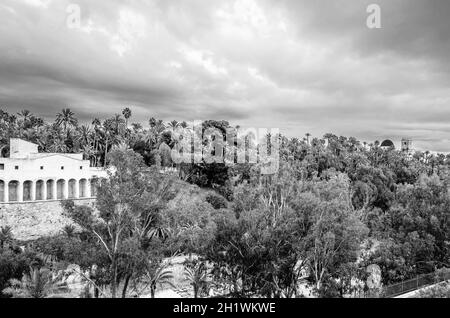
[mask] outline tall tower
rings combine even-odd
[[[413,150],[412,145],[412,141],[411,139],[403,138],[401,141],[401,150],[402,152],[407,154],[411,154]]]

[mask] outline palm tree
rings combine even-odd
[[[149,287],[151,294],[151,298],[154,298],[157,287],[168,285],[175,289],[175,287],[172,282],[173,276],[173,272],[167,269],[167,264],[160,265],[156,268],[154,268],[149,264],[146,272],[145,279],[147,283],[145,288]]]
[[[92,120],[92,125],[95,127],[97,127],[101,125],[101,123],[99,119],[98,118],[94,118],[93,122]]]
[[[128,144],[126,140],[122,138],[119,138],[117,144],[116,143],[113,147],[113,151],[114,150],[125,152],[131,150],[131,149]]]
[[[147,132],[147,133],[144,137],[144,141],[146,142],[149,147],[153,149],[157,147],[161,136],[161,134],[166,128],[162,120],[156,120],[154,117],[150,118],[149,123],[150,128]]]
[[[0,158],[4,157],[5,156],[4,152],[6,152],[5,148],[6,149],[10,146],[7,144],[1,144],[0,147]]]
[[[65,142],[64,138],[59,136],[59,138],[54,139],[52,144],[49,146],[49,150],[52,152],[57,153],[66,153],[68,152],[68,148]]]
[[[30,119],[32,115],[30,111],[28,110],[23,110],[20,112],[16,114],[20,117],[22,117],[23,122],[27,122]]]
[[[209,284],[209,277],[206,266],[204,262],[199,263],[195,264],[191,267],[187,267],[185,270],[185,277],[190,283],[193,288],[194,292],[194,298],[198,298],[198,296],[207,291]]]
[[[128,108],[123,109],[122,113],[126,121],[126,126],[128,129],[128,121],[130,117],[131,119],[132,113],[131,109],[127,107]]]
[[[180,126],[181,125],[177,122],[179,121],[174,120],[172,121],[167,124],[168,128],[169,128],[173,130]]]
[[[152,117],[149,121],[149,125],[151,129],[155,129],[157,131],[161,131],[165,129],[165,128],[164,124],[162,120],[156,120],[156,119]]]
[[[157,238],[161,240],[162,241],[166,240],[170,235],[170,231],[168,228],[159,226],[156,226],[154,227],[148,231],[148,236],[150,239]]]
[[[135,133],[139,133],[142,129],[143,128],[141,124],[139,123],[134,123],[132,124],[133,130]]]
[[[69,238],[70,238],[74,237],[76,230],[76,228],[72,225],[66,225],[63,229],[63,233]]]
[[[21,280],[16,279],[12,279],[9,281],[11,287],[5,289],[3,292],[11,295],[16,298],[45,298],[54,293],[66,292],[69,290],[66,283],[63,282],[63,274],[61,273],[55,277],[54,277],[52,272],[48,269],[44,268],[30,267],[30,272],[24,274]]]
[[[94,140],[94,145],[93,149],[94,155],[94,166],[97,166],[98,162],[99,144],[99,128],[101,125],[101,123],[99,119],[95,117],[92,123],[92,124],[94,127],[94,134],[93,132]]]
[[[9,115],[9,117],[7,121],[8,127],[11,129],[15,128],[15,126],[17,123],[17,117],[14,115]]]
[[[62,112],[57,114],[56,120],[56,124],[59,126],[63,125],[64,131],[67,131],[68,126],[69,127],[73,127],[77,126],[78,122],[78,121],[74,116],[75,114],[68,108],[62,110]]]
[[[5,244],[7,244],[13,241],[13,239],[12,228],[9,226],[4,226],[6,227],[1,227],[0,232],[0,248],[3,249]]]
[[[149,125],[151,128],[155,126],[156,126],[156,124],[157,120],[153,117],[152,116],[149,120]]]
[[[84,148],[82,147],[91,143],[91,134],[92,132],[90,127],[86,125],[82,125],[77,131],[78,133],[76,137],[76,142],[79,144],[80,148]]]
[[[31,112],[27,110],[22,110],[21,112],[17,113],[18,117],[23,119],[17,124],[19,124],[18,131],[20,137],[22,137],[23,130],[27,129],[29,126],[29,121],[32,116]]]
[[[164,142],[162,142],[158,149],[161,157],[161,166],[165,168],[166,167],[172,167],[173,165],[173,163],[171,153],[171,148]]]
[[[88,144],[83,146],[82,150],[84,158],[85,158],[90,161],[90,162],[91,167],[93,163],[92,160],[93,156],[94,158],[95,153],[93,149],[92,145]]]
[[[121,116],[120,114],[115,114],[113,118],[111,119],[111,123],[115,134],[117,135],[121,135],[123,131],[123,126],[125,125],[125,121]]]
[[[424,152],[423,155],[423,159],[425,163],[428,163],[430,158],[430,150],[429,152],[428,150]]]
[[[104,167],[106,167],[107,159],[108,148],[109,148],[112,135],[112,131],[114,128],[114,124],[112,119],[108,119],[104,121],[103,125],[103,129],[105,138],[104,153]]]

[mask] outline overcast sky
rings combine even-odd
[[[0,107],[11,112],[26,109],[50,119],[64,107],[71,107],[82,120],[110,116],[127,106],[132,108],[134,122],[145,122],[152,116],[166,120],[184,120],[223,119],[235,124],[256,127],[278,128],[287,136],[302,136],[307,132],[319,137],[328,132],[356,137],[369,142],[390,137],[398,144],[402,137],[412,137],[416,148],[450,152],[450,1],[446,0],[323,0],[241,0],[126,1],[102,0],[0,0]],[[366,8],[372,2],[381,6],[381,29],[368,29]],[[70,3],[77,3],[81,9],[81,28],[67,28],[67,9]]]

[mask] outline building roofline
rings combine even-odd
[[[37,157],[29,156],[22,158],[9,158],[11,157],[0,158],[0,160],[4,159],[9,160],[29,160],[27,161],[33,160],[37,160],[50,157],[57,156],[62,156],[67,158],[70,159],[78,161],[88,161],[90,160],[78,159],[73,157],[67,154],[63,153],[39,153],[40,156]],[[71,154],[74,155],[79,155],[82,153],[77,153],[79,154]]]

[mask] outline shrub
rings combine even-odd
[[[63,229],[64,234],[69,238],[71,238],[75,236],[76,228],[72,225],[66,225]]]
[[[11,279],[20,279],[25,271],[29,270],[29,266],[36,262],[36,256],[32,253],[24,252],[26,253],[20,252],[16,253],[16,252],[9,249],[7,250],[0,251],[0,298],[8,296],[1,292],[6,288],[7,288]]]
[[[4,227],[1,227],[0,230],[0,248],[3,249],[5,245],[6,244],[11,243],[13,240],[12,228],[8,226]]]
[[[213,193],[207,194],[206,201],[212,205],[214,209],[218,210],[219,209],[223,209],[227,208],[228,205],[227,200],[223,197]]]
[[[450,298],[450,284],[449,282],[445,282],[426,289],[419,292],[418,297],[419,298]]]
[[[57,294],[67,292],[69,291],[67,285],[64,281],[64,273],[60,272],[56,277],[53,272],[46,268],[30,267],[29,271],[25,272],[21,280],[17,279],[10,279],[10,287],[6,288],[3,292],[11,295],[15,298],[45,298],[53,294]]]

